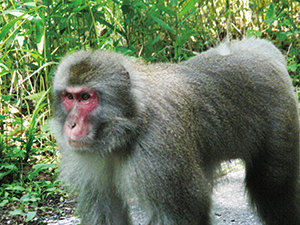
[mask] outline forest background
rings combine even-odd
[[[58,154],[57,147],[50,131],[49,120],[51,113],[51,81],[57,64],[64,55],[79,49],[108,49],[126,54],[133,57],[140,57],[149,62],[178,62],[194,56],[196,52],[202,52],[225,40],[254,36],[270,40],[285,54],[289,72],[299,97],[300,69],[300,0],[260,0],[256,1],[244,0],[181,0],[170,0],[166,1],[156,0],[81,0],[77,1],[63,0],[50,1],[46,0],[25,1],[1,0],[0,6],[0,152],[0,221],[13,220],[20,224],[42,223],[41,218],[46,218],[49,212],[56,210],[58,215],[63,217],[64,211],[51,205],[51,202],[63,202],[67,196],[57,180],[58,168]]]

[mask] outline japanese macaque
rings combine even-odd
[[[59,65],[55,74],[53,90],[53,101],[54,115],[52,119],[52,127],[61,152],[60,177],[78,197],[78,211],[82,218],[82,224],[160,224],[173,225],[196,224],[207,225],[211,224],[210,214],[212,187],[215,168],[223,161],[240,158],[245,161],[246,169],[245,183],[250,200],[264,223],[268,225],[300,225],[299,174],[299,138],[298,105],[291,80],[287,71],[284,57],[270,41],[250,38],[219,46],[178,64],[164,63],[148,65],[138,60],[132,60],[120,54],[102,50],[94,51],[79,51],[65,57]]]

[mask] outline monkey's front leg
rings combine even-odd
[[[82,216],[82,220],[81,224],[88,225],[120,225],[125,225],[130,224],[129,213],[128,207],[122,200],[119,196],[114,189],[108,190],[96,190],[98,189],[90,190],[93,188],[89,187],[84,192],[80,194],[79,199],[78,213]]]

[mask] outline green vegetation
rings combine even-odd
[[[300,0],[273,1],[269,0],[249,1],[245,0],[229,1],[221,0],[216,1],[176,0],[161,1],[157,0],[91,0],[69,1],[61,0],[21,1],[3,0],[0,7],[0,120],[0,210],[9,209],[11,215],[19,221],[32,222],[43,213],[50,200],[58,200],[65,195],[56,179],[58,173],[57,164],[57,154],[55,142],[50,134],[49,121],[51,114],[50,99],[51,79],[57,63],[66,53],[81,49],[109,49],[137,57],[143,57],[146,61],[157,62],[178,62],[193,56],[195,52],[201,52],[227,38],[240,38],[253,35],[271,40],[287,57],[289,71],[297,91],[300,80]],[[0,223],[4,216],[1,215]]]

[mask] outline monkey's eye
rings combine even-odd
[[[88,101],[91,97],[92,96],[88,93],[82,93],[81,98],[83,101]]]
[[[74,98],[72,94],[67,92],[66,91],[65,95],[68,100],[73,100]]]

